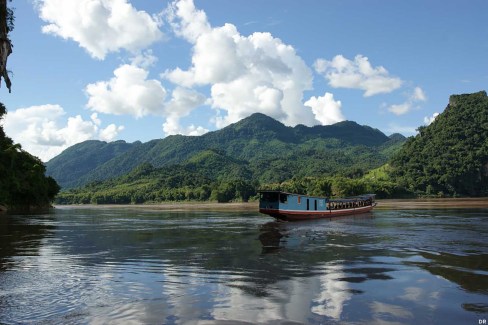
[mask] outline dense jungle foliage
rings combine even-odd
[[[451,96],[447,108],[427,127],[423,126],[419,128],[416,136],[408,139],[401,150],[391,159],[392,175],[398,185],[417,195],[442,196],[488,196],[488,98],[486,92],[482,91],[477,93]]]
[[[403,136],[397,134],[387,137],[379,131],[350,122],[343,122],[327,127],[288,127],[262,114],[256,114],[235,124],[201,137],[175,136],[146,143],[127,144],[128,150],[116,155],[111,147],[122,143],[98,144],[108,154],[103,156],[111,159],[97,167],[99,172],[129,164],[143,156],[146,160],[126,174],[107,180],[96,180],[85,186],[64,191],[57,198],[57,203],[136,203],[190,200],[228,202],[255,199],[258,189],[274,189],[303,194],[341,197],[375,192],[378,198],[433,196],[488,196],[488,102],[486,91],[474,94],[451,96],[449,104],[430,126],[420,126],[417,135],[406,140]],[[83,151],[84,146],[94,143],[76,145],[68,150],[79,153]]]
[[[375,177],[371,172],[358,178],[352,178],[344,176],[307,177],[295,177],[290,180],[279,183],[261,183],[255,179],[243,177],[248,172],[244,166],[234,165],[230,166],[225,163],[196,167],[191,163],[160,168],[155,168],[148,163],[140,165],[128,174],[115,179],[91,183],[81,188],[68,190],[60,193],[56,202],[60,204],[116,204],[154,203],[168,201],[215,201],[220,202],[241,201],[245,202],[257,198],[257,190],[262,189],[276,189],[303,194],[340,197],[365,193],[376,193],[379,198],[406,195],[405,191],[387,178]],[[220,164],[223,177],[215,179],[205,175]],[[221,158],[220,162],[225,161],[225,157],[215,155],[215,159]]]
[[[392,139],[375,129],[348,121],[329,126],[306,127],[302,125],[290,128],[264,114],[255,114],[220,130],[196,137],[176,135],[143,143],[138,142],[130,144],[120,141],[109,143],[98,141],[88,141],[72,146],[46,164],[48,174],[56,179],[63,189],[76,188],[92,182],[115,178],[128,173],[141,164],[148,163],[157,168],[186,164],[190,159],[211,160],[211,156],[199,155],[210,150],[233,161],[245,165],[251,174],[244,175],[247,180],[254,179],[263,182],[281,182],[294,177],[356,173],[358,168],[365,171],[383,165],[406,138],[400,135]],[[213,178],[234,178],[235,175],[224,175],[219,169],[205,172]]]
[[[244,201],[255,198],[258,189],[263,187],[292,186],[317,194],[325,194],[322,187],[314,183],[329,183],[335,195],[344,195],[360,189],[388,194],[396,190],[391,183],[378,185],[372,182],[366,187],[365,182],[349,177],[360,178],[369,170],[385,164],[392,153],[399,149],[405,138],[399,134],[389,137],[377,130],[348,121],[329,126],[322,126],[310,128],[302,125],[292,128],[262,114],[254,114],[248,118],[215,132],[199,137],[173,136],[160,140],[154,140],[147,143],[137,143],[88,141],[69,148],[59,156],[47,163],[48,169],[56,179],[69,185],[57,198],[57,203],[134,203],[191,200],[227,202],[235,200]],[[95,179],[83,186],[68,188],[76,181],[73,176],[85,172],[84,180]],[[140,164],[121,176],[114,176],[136,162]],[[106,180],[98,175],[111,175],[111,179]],[[98,165],[90,173],[88,166]]]
[[[53,178],[45,176],[45,167],[41,160],[24,151],[19,144],[14,144],[12,140],[5,133],[1,124],[0,125],[0,205],[9,208],[26,210],[32,207],[46,207],[53,201],[60,188]],[[0,122],[6,113],[6,109],[4,105],[0,103]]]

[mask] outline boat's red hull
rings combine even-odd
[[[261,208],[259,211],[264,214],[267,214],[275,218],[280,220],[291,221],[296,221],[313,219],[328,218],[339,216],[352,215],[356,214],[360,214],[371,211],[374,206],[370,205],[368,206],[346,209],[342,209],[322,211],[291,211],[276,209],[269,209]]]

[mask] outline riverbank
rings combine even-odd
[[[47,213],[53,208],[51,205],[39,206],[33,206],[35,205],[27,206],[9,206],[9,207],[2,205],[0,205],[0,214],[40,214]]]
[[[106,204],[94,205],[90,204],[80,205],[55,205],[54,207],[58,209],[74,209],[79,208],[102,209],[110,208],[119,209],[132,209],[155,210],[185,211],[199,210],[200,211],[250,211],[258,209],[258,202],[250,202],[244,203],[240,202],[232,203],[202,202],[187,202],[182,202],[140,204]]]
[[[258,202],[240,203],[242,202],[232,203],[202,202],[172,202],[170,203],[127,205],[56,205],[55,208],[62,209],[87,208],[94,209],[103,209],[107,208],[122,209],[166,210],[177,211],[189,211],[193,210],[208,211],[258,211]],[[469,208],[488,208],[488,198],[436,198],[434,199],[389,199],[377,200],[377,205],[375,209],[401,210],[410,209],[436,209]]]
[[[483,198],[444,198],[422,199],[391,199],[377,200],[378,204],[376,209],[392,209],[396,210],[413,209],[441,209],[464,208],[488,208],[488,197]]]

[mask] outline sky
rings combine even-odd
[[[6,67],[11,71],[12,93],[1,83],[0,98],[9,111],[2,121],[6,133],[26,150],[46,162],[72,145],[87,140],[143,142],[175,134],[198,135],[219,129],[257,112],[265,113],[287,125],[328,125],[347,120],[376,128],[389,135],[397,132],[411,137],[419,126],[429,124],[447,106],[450,95],[488,90],[488,0],[389,0],[176,0],[16,0],[9,4],[15,9],[15,27],[10,36],[14,46]]]

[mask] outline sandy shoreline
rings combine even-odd
[[[258,211],[258,202],[240,203],[193,202],[182,202],[180,203],[172,203],[123,205],[56,205],[55,208],[62,209],[84,208],[97,209],[104,209],[108,208],[121,209],[167,210],[176,211],[194,210],[207,211]],[[488,208],[488,198],[442,198],[440,199],[393,199],[377,200],[378,204],[375,209],[401,210],[406,209],[436,209],[469,208]]]
[[[435,199],[397,199],[377,200],[378,205],[375,209],[443,209],[450,208],[448,209],[457,208],[488,208],[488,198],[437,198]]]
[[[227,203],[205,202],[173,202],[171,203],[145,204],[106,204],[94,205],[90,204],[72,205],[55,205],[54,207],[58,209],[88,208],[93,209],[104,209],[108,208],[121,209],[133,209],[156,210],[188,211],[194,210],[207,211],[250,211],[258,209],[258,202],[240,203]]]

